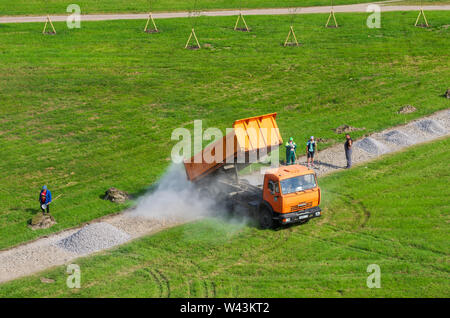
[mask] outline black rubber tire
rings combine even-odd
[[[259,212],[259,225],[261,229],[272,229],[274,225],[273,215],[271,211],[267,208],[266,207],[262,207]]]

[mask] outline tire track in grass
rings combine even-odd
[[[364,215],[364,220],[359,224],[359,228],[364,228],[369,220],[371,216],[371,214],[369,210],[364,204],[361,200],[357,200],[356,198],[349,194],[336,192],[334,191],[327,190],[327,192],[335,194],[344,198],[347,199],[348,206],[350,206],[359,205]]]
[[[154,272],[158,274],[161,279],[161,280],[164,284],[167,290],[167,298],[170,298],[171,294],[170,282],[166,276],[162,273],[163,272],[155,268]]]
[[[159,298],[166,298],[170,297],[170,286],[169,282],[165,276],[161,274],[158,270],[147,267],[148,268],[144,268],[144,271],[148,273],[156,283],[158,286],[160,293]]]
[[[415,262],[410,259],[399,256],[394,256],[390,254],[384,253],[377,251],[351,245],[348,245],[334,241],[335,240],[325,238],[321,238],[317,236],[309,235],[299,232],[299,235],[317,240],[326,244],[329,244],[347,249],[348,250],[360,252],[367,255],[372,254],[394,261],[398,261],[410,263],[413,262],[423,267],[431,268],[441,272],[449,273],[450,271],[444,268],[440,268],[432,264],[425,264],[419,261]],[[332,229],[340,231],[336,233],[344,232],[347,234],[353,235],[357,237],[360,235],[364,236],[368,236],[374,239],[381,241],[392,243],[392,240],[380,238],[366,233],[358,232],[354,232],[339,228],[336,226],[329,224],[324,224]],[[403,245],[402,243],[399,244]]]
[[[343,197],[347,197],[352,203],[356,202],[362,209],[364,211],[365,219],[360,225],[359,228],[364,228],[369,220],[371,216],[370,212],[361,200],[357,200],[352,196],[348,194],[341,193],[333,191],[327,190],[329,192]],[[398,242],[389,238],[385,238],[364,232],[351,232],[328,223],[325,223],[325,225],[338,231],[343,231],[349,234],[356,234],[366,236],[376,240],[391,243]],[[444,252],[430,248],[413,244],[398,241],[399,244],[403,246],[407,246],[414,249],[419,249],[437,254],[442,256],[446,256],[448,255]]]
[[[201,269],[200,265],[191,258],[186,258],[186,259],[193,269],[197,277],[204,278],[208,278],[205,271]],[[197,280],[190,280],[188,277],[185,281],[187,288],[188,297],[196,297],[199,295],[195,295],[198,286],[195,287]],[[163,274],[161,270],[154,269],[157,274],[153,273],[153,277],[159,276],[160,280],[164,281],[168,292],[166,297],[170,297],[171,293],[170,280]],[[205,298],[208,297],[208,289],[206,281],[204,280],[203,284],[196,284],[203,287],[199,290],[199,294],[203,294]],[[171,258],[175,258],[180,255],[175,251],[165,248],[163,251],[170,254]],[[160,247],[153,244],[149,244],[157,250],[161,250]],[[216,291],[215,290],[215,284],[213,294],[215,295]],[[153,266],[157,265],[159,264],[153,264]]]

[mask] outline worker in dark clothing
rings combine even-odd
[[[46,210],[48,214],[49,212],[49,205],[52,201],[52,198],[50,190],[44,185],[41,190],[39,196],[39,200],[43,214],[45,214],[45,212]]]
[[[314,136],[311,136],[309,141],[308,141],[306,145],[307,159],[307,165],[309,168],[311,164],[313,168],[314,167],[314,156],[316,149],[316,143],[314,139]]]
[[[347,169],[351,167],[352,163],[352,157],[351,159],[352,153],[352,140],[349,134],[346,134],[346,141],[344,146],[346,159],[347,161],[347,165],[346,167]]]
[[[297,146],[295,142],[293,141],[293,137],[290,137],[289,141],[290,142],[286,143],[286,165],[290,165],[295,164],[296,158],[296,150]]]

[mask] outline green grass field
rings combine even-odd
[[[449,258],[449,195],[450,173],[448,165],[450,158],[450,138],[432,143],[418,146],[401,153],[387,156],[377,161],[321,178],[320,183],[323,193],[323,216],[304,225],[278,230],[260,230],[246,225],[210,219],[173,228],[95,256],[74,261],[81,268],[81,289],[67,289],[65,267],[61,266],[40,274],[0,285],[0,297],[450,297]],[[381,272],[381,289],[371,289],[366,286],[367,268],[371,264],[379,264]],[[55,283],[47,284],[41,283],[40,277],[52,279]]]
[[[331,0],[163,0],[136,0],[132,1],[118,0],[79,0],[75,2],[80,6],[83,14],[104,13],[132,13],[147,12],[151,9],[152,12],[165,11],[184,11],[195,10],[228,9],[251,8],[301,7],[330,5]],[[40,0],[18,0],[12,1],[4,0],[0,0],[0,16],[5,15],[19,15],[52,14],[66,14],[66,9],[69,4],[74,3],[63,0],[54,0],[50,1]],[[367,0],[334,0],[334,5],[344,4],[361,3],[370,2]],[[432,2],[436,0],[424,0]]]
[[[161,175],[169,164],[172,142],[170,138],[172,130],[177,127],[192,128],[193,119],[204,119],[203,127],[229,128],[236,119],[278,111],[277,121],[284,139],[292,135],[300,143],[312,134],[328,140],[324,146],[343,141],[343,137],[334,133],[333,129],[344,123],[365,129],[354,134],[355,138],[449,107],[449,101],[441,97],[448,85],[449,29],[440,26],[448,24],[448,14],[444,12],[428,12],[431,29],[413,28],[416,12],[383,14],[382,29],[368,29],[365,25],[366,14],[338,14],[340,29],[323,29],[327,15],[305,15],[294,20],[297,35],[303,46],[299,48],[285,48],[281,45],[287,34],[291,18],[287,16],[269,16],[247,17],[252,33],[233,32],[234,17],[211,18],[203,17],[197,21],[196,31],[204,48],[198,51],[182,49],[190,31],[192,19],[157,20],[161,33],[150,35],[142,32],[144,21],[118,21],[82,23],[82,29],[68,30],[63,23],[54,23],[59,33],[55,36],[45,36],[40,33],[43,25],[39,23],[0,25],[0,97],[0,145],[2,152],[0,171],[3,186],[0,190],[0,248],[4,248],[108,214],[120,211],[125,207],[101,200],[100,196],[112,185],[135,195],[141,193]],[[38,210],[38,194],[42,184],[47,184],[55,196],[62,196],[51,205],[58,224],[50,229],[33,231],[27,228],[27,222]],[[396,110],[407,104],[412,104],[419,109],[413,114],[399,115]]]

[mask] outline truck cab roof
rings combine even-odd
[[[269,175],[274,177],[279,180],[282,180],[302,175],[310,174],[314,174],[316,173],[312,170],[304,166],[300,165],[290,165],[288,166],[281,166],[278,168],[271,169],[266,172],[266,175]]]

